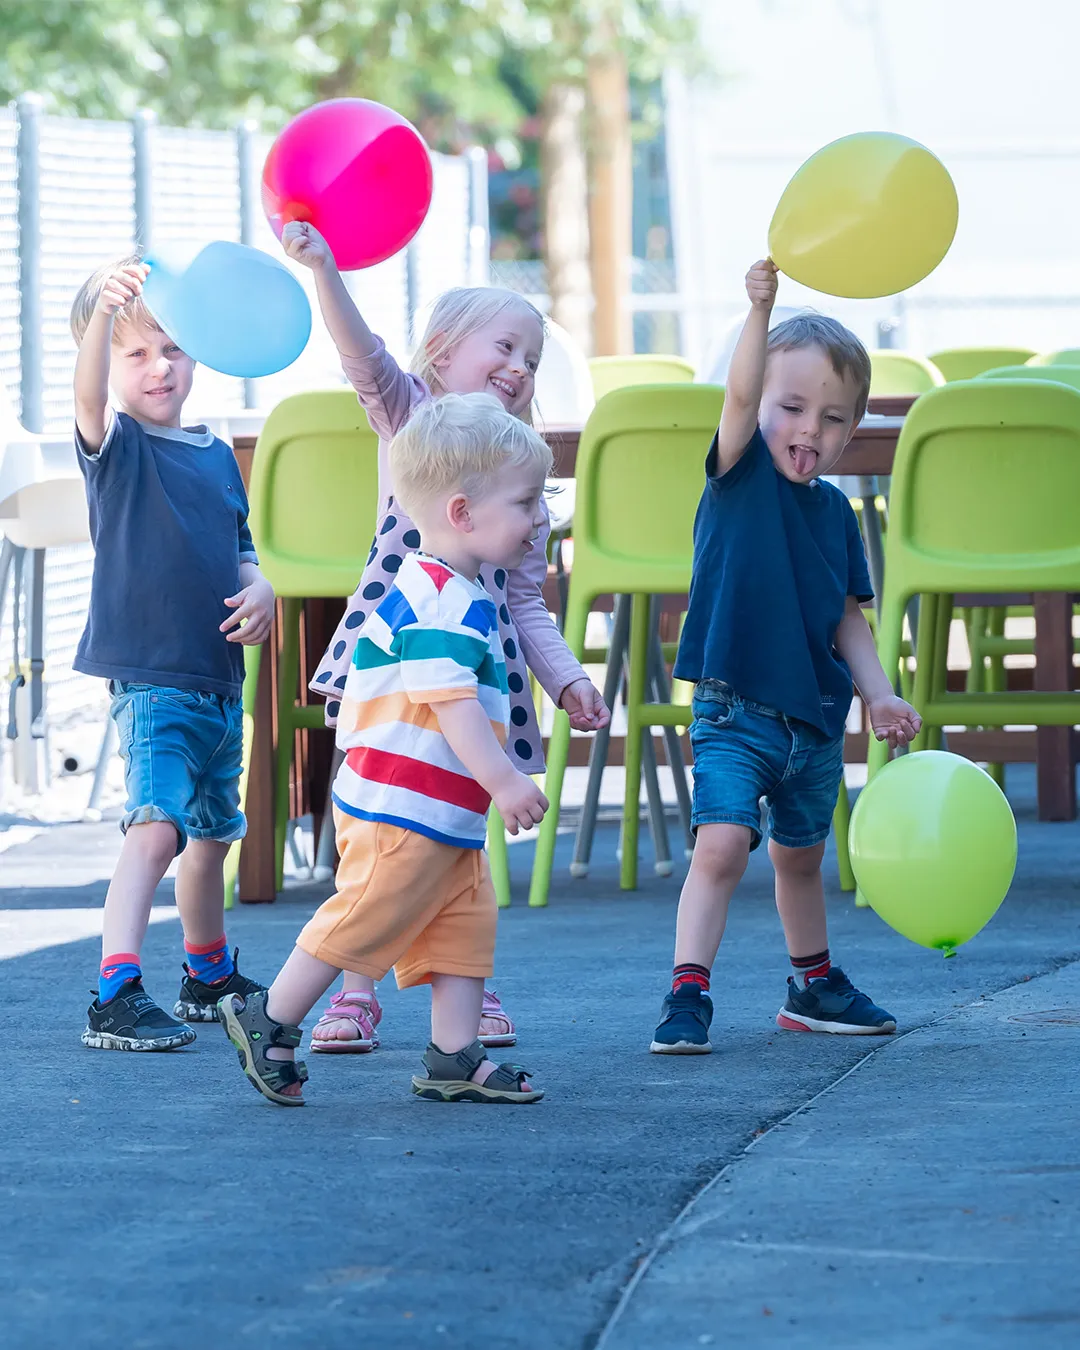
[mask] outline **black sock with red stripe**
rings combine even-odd
[[[823,978],[828,975],[831,965],[829,949],[825,948],[822,952],[803,957],[790,957],[791,964],[794,970],[796,979],[801,987],[806,987],[812,979]]]
[[[695,984],[699,986],[703,993],[710,990],[710,969],[690,962],[674,966],[672,982],[672,993],[678,992],[681,986],[689,984]]]

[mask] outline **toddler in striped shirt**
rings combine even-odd
[[[488,394],[445,395],[422,405],[390,444],[390,461],[397,496],[421,533],[420,548],[404,558],[394,583],[360,628],[338,715],[337,742],[345,757],[332,788],[338,850],[337,892],[313,915],[269,991],[223,999],[218,1011],[251,1082],[262,1094],[281,1105],[302,1105],[306,1066],[294,1060],[302,1020],[344,968],[379,980],[393,965],[399,987],[428,983],[432,985],[432,1038],[423,1059],[428,1076],[413,1078],[413,1091],[427,1100],[532,1103],[543,1097],[519,1066],[489,1062],[478,1039],[485,977],[492,972],[497,906],[483,849],[488,806],[494,802],[511,833],[539,823],[549,804],[530,777],[517,770],[505,752],[509,709],[507,676],[495,605],[477,578],[482,565],[518,568],[545,521],[542,499],[552,454],[541,438]]]

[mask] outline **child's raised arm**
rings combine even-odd
[[[346,287],[326,241],[309,222],[292,221],[286,224],[282,232],[281,241],[287,256],[313,270],[321,312],[332,339],[343,357],[364,358],[372,355],[377,349],[377,340],[360,314]]]
[[[746,449],[757,425],[764,378],[769,323],[777,291],[777,268],[770,258],[756,262],[746,276],[746,287],[751,306],[730,363],[717,442],[718,459],[717,474],[721,475],[733,467]]]
[[[108,425],[108,401],[111,348],[115,313],[140,294],[149,269],[145,264],[134,264],[118,269],[106,280],[80,344],[74,372],[74,395],[77,427],[87,452],[94,455],[103,445]]]

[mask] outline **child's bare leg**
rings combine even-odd
[[[104,907],[102,949],[104,959],[119,953],[139,954],[146,931],[155,890],[176,855],[177,833],[172,824],[161,820],[130,825],[126,833],[118,862],[109,886]]]
[[[369,995],[373,995],[375,991],[375,981],[370,977],[345,970],[343,981],[343,992],[350,993],[361,993]]]
[[[300,947],[295,947],[268,991],[266,1001],[266,1013],[273,1021],[297,1026],[341,973],[341,969],[312,956]],[[295,1051],[289,1047],[271,1046],[266,1051],[267,1058],[292,1061],[295,1057]],[[303,1086],[297,1083],[281,1089],[284,1096],[300,1096]]]
[[[680,896],[678,909],[674,965],[691,964],[711,968],[724,932],[730,899],[743,875],[748,861],[751,831],[743,825],[721,823],[701,825],[698,829],[691,865]]]
[[[224,901],[223,868],[230,844],[208,839],[191,839],[181,857],[177,874],[175,893],[185,939],[190,944],[204,946],[221,938],[224,931]]]
[[[482,978],[435,973],[432,977],[432,1005],[431,1018],[432,1040],[437,1048],[447,1054],[453,1054],[477,1040],[483,1001],[484,982]],[[496,1066],[492,1061],[484,1061],[477,1070],[472,1081],[482,1085]]]
[[[828,946],[827,922],[821,866],[825,848],[825,842],[805,848],[790,848],[770,840],[769,853],[775,869],[777,910],[783,927],[789,955],[793,958],[800,958],[827,951]]]

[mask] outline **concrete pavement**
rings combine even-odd
[[[1021,831],[1021,868],[1012,894],[993,924],[950,962],[910,945],[831,887],[833,955],[913,1035],[886,1040],[790,1035],[772,1026],[787,971],[764,855],[752,861],[714,977],[716,1054],[678,1061],[645,1053],[668,972],[678,881],[643,876],[639,893],[618,893],[612,829],[602,828],[589,881],[559,880],[548,911],[513,908],[501,916],[497,986],[520,1027],[514,1058],[533,1070],[549,1096],[535,1107],[491,1111],[418,1102],[407,1090],[427,1038],[425,994],[384,985],[383,1048],[370,1057],[309,1057],[308,1108],[287,1112],[264,1102],[244,1081],[222,1032],[208,1025],[190,1049],[152,1057],[88,1051],[78,1043],[98,946],[80,933],[0,960],[13,1085],[4,1106],[0,1264],[5,1346],[181,1350],[197,1342],[330,1348],[494,1345],[559,1350],[808,1343],[828,1320],[857,1346],[1068,1346],[1076,1335],[1076,1210],[1071,1148],[1076,1030],[1068,1023],[1005,1023],[1003,1016],[1080,1005],[1075,961],[1080,960],[1080,831],[1034,823],[1029,776],[1010,770]],[[99,905],[116,845],[111,826],[55,827],[0,856],[0,924],[29,933],[41,912]],[[273,907],[240,908],[229,924],[246,970],[270,978],[322,891],[295,889]],[[179,928],[164,912],[144,950],[148,986],[163,1003],[174,997],[180,958]],[[532,847],[517,844],[510,852],[522,887]]]

